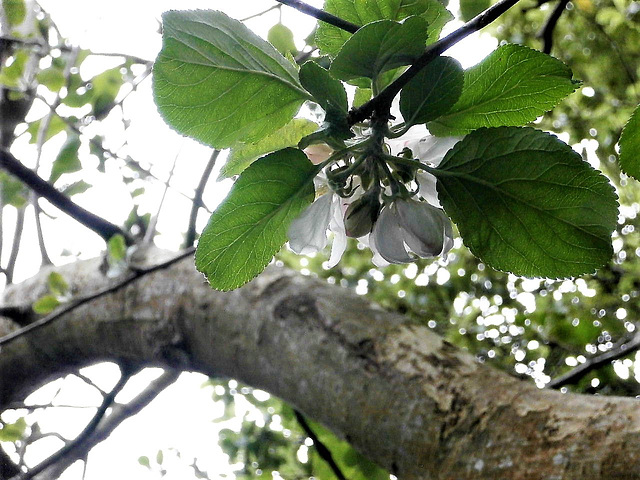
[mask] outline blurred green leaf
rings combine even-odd
[[[76,172],[82,170],[82,165],[78,157],[78,151],[81,145],[80,137],[74,132],[68,132],[65,143],[60,150],[53,164],[49,180],[50,183],[54,183],[59,179],[62,174]]]
[[[60,304],[59,299],[55,295],[49,294],[42,297],[35,301],[32,307],[34,312],[38,314],[47,314],[51,312],[57,308]]]

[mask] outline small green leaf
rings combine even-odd
[[[126,258],[126,254],[127,248],[125,238],[120,234],[116,234],[109,239],[107,243],[107,248],[110,259],[116,262],[122,261]]]
[[[357,87],[354,95],[353,106],[358,107],[364,104],[369,101],[372,97],[372,90],[369,88],[365,88]]]
[[[620,167],[624,173],[640,181],[640,104],[633,113],[624,128],[621,135],[619,143],[620,151],[619,159]]]
[[[285,242],[289,225],[314,198],[313,180],[318,170],[300,150],[289,148],[269,154],[256,161],[240,175],[228,196],[212,215],[200,238],[195,257],[196,268],[205,274],[214,289],[229,290],[242,286],[260,273]]]
[[[154,66],[153,89],[158,109],[168,124],[180,132],[216,148],[227,148],[239,141],[250,143],[257,141],[287,124],[309,96],[299,83],[297,69],[268,43],[250,31],[241,23],[220,12],[199,10],[195,11],[168,11],[163,16],[163,46]]]
[[[124,81],[121,71],[122,66],[107,70],[97,75],[90,80],[91,89],[87,91],[90,93],[90,102],[93,108],[93,115],[98,119],[102,119],[109,113],[122,86]]]
[[[400,104],[400,109],[406,124],[410,125],[429,122],[436,119],[450,110],[459,97],[462,89],[464,75],[463,70],[458,61],[449,57],[438,57],[418,73],[401,91]]]
[[[22,439],[26,430],[27,424],[25,418],[19,418],[15,423],[9,424],[0,425],[0,442],[14,442]]]
[[[63,194],[69,197],[78,194],[83,193],[93,186],[82,180],[79,181],[75,182],[68,185],[61,190]]]
[[[293,33],[290,29],[281,23],[279,23],[272,26],[267,35],[267,39],[282,55],[293,54],[297,54],[297,49],[295,45]]]
[[[228,178],[241,173],[259,157],[268,153],[288,147],[296,146],[303,137],[312,133],[318,128],[318,124],[306,119],[293,119],[290,123],[286,125],[272,134],[252,144],[239,143],[232,148],[226,163],[222,168],[218,179]]]
[[[313,61],[309,61],[302,65],[299,73],[302,86],[312,95],[314,99],[327,113],[331,112],[332,114],[346,116],[348,112],[348,106],[347,95],[344,87],[340,81],[332,77],[329,72]]]
[[[60,305],[59,299],[55,295],[49,294],[42,297],[35,301],[32,307],[33,311],[38,314],[47,314],[51,312]]]
[[[439,34],[446,23],[453,19],[453,15],[448,11],[440,1],[436,0],[325,0],[324,10],[361,27],[372,22],[380,20],[388,20],[399,21],[413,15],[420,15],[427,23],[427,43],[431,43],[438,39]],[[323,54],[334,56],[339,52],[345,42],[351,37],[350,33],[323,22],[319,22],[319,26],[316,35],[316,43]]]
[[[56,272],[51,272],[48,277],[47,281],[48,287],[50,292],[57,297],[62,297],[66,295],[69,289],[68,284],[64,278],[60,273]]]
[[[565,64],[550,56],[527,47],[513,44],[500,46],[480,63],[465,72],[462,92],[458,100],[448,113],[429,123],[428,127],[432,134],[441,136],[462,135],[481,127],[516,126],[530,122],[554,107],[565,97],[574,91],[580,83],[572,79],[572,72]]]
[[[158,465],[162,465],[164,458],[163,452],[162,450],[158,450],[156,456],[156,461]]]
[[[138,459],[138,463],[143,466],[147,468],[150,468],[150,461],[148,457],[146,456],[140,456]]]
[[[67,127],[65,121],[56,115],[53,115],[50,120],[49,126],[45,135],[45,142],[66,129]],[[37,138],[41,123],[44,117],[28,124],[27,132],[30,136],[29,143],[34,144],[37,142]],[[75,121],[75,118],[70,118],[69,121]]]
[[[69,132],[65,143],[59,152],[53,164],[49,180],[50,183],[54,183],[62,174],[76,172],[82,169],[81,163],[78,157],[78,153],[81,143],[80,137],[75,132]]]
[[[25,205],[27,201],[26,199],[29,193],[25,185],[25,184],[6,173],[0,171],[0,184],[2,187],[1,195],[2,205],[11,205],[17,208],[20,208]]]
[[[371,23],[362,27],[348,40],[344,44],[332,63],[330,69],[331,74],[335,77],[346,81],[361,77],[374,79],[384,72],[402,66],[410,64],[424,52],[427,35],[427,22],[419,16],[413,16],[400,23],[389,20],[382,20]]]
[[[59,68],[53,66],[38,72],[36,77],[38,82],[46,87],[53,92],[58,92],[61,88],[65,86],[65,79],[63,71]]]
[[[460,5],[461,19],[466,22],[470,20],[486,9],[490,7],[491,3],[491,0],[461,0]]]
[[[10,26],[16,26],[21,24],[25,19],[27,13],[26,6],[24,0],[2,0],[2,5],[4,12],[6,18]]]
[[[449,151],[438,168],[434,170],[440,200],[446,212],[457,225],[464,242],[476,256],[493,268],[529,277],[568,277],[590,273],[610,260],[612,253],[611,234],[617,223],[618,206],[614,190],[607,178],[595,170],[567,145],[552,135],[530,128],[503,127],[478,130],[468,135]]]

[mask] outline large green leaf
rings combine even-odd
[[[200,238],[195,259],[198,270],[205,274],[213,288],[221,290],[230,290],[241,286],[260,273],[285,242],[289,225],[314,198],[313,180],[318,170],[300,150],[288,148],[270,154],[256,161],[240,175],[228,196],[212,215]]]
[[[349,80],[360,77],[375,79],[381,73],[402,66],[410,64],[423,53],[427,37],[427,22],[419,16],[413,16],[400,23],[389,20],[381,20],[366,25],[359,29],[351,38],[346,41],[332,63],[330,69],[331,74],[335,77],[344,80]]]
[[[241,173],[259,157],[268,153],[288,147],[296,146],[303,137],[312,133],[317,130],[318,125],[310,120],[297,118],[292,121],[272,134],[262,139],[255,143],[246,144],[242,143],[237,144],[232,148],[226,163],[222,168],[218,179],[228,178]]]
[[[384,19],[398,21],[413,15],[419,15],[425,19],[428,25],[428,37],[427,44],[437,40],[443,26],[454,17],[450,13],[439,0],[325,0],[324,10],[359,26],[363,26],[369,23]],[[326,23],[320,22],[316,35],[316,42],[322,53],[334,56],[339,52],[345,42],[351,37],[350,33]]]
[[[346,91],[342,83],[331,76],[329,72],[313,61],[309,61],[302,65],[299,72],[301,82],[303,86],[313,97],[314,101],[318,103],[328,114],[335,116],[346,116],[348,112],[348,103]]]
[[[461,19],[466,22],[470,20],[483,11],[491,6],[491,0],[460,0],[460,7]]]
[[[578,87],[579,82],[572,80],[572,71],[564,64],[551,56],[520,45],[508,44],[500,47],[484,59],[481,63],[465,72],[463,90],[457,102],[447,114],[430,123],[428,127],[433,134],[444,136],[465,134],[480,127],[514,126],[527,124],[555,106]]]
[[[628,175],[633,176],[636,180],[640,180],[640,104],[633,113],[624,128],[621,135],[619,143],[620,149],[619,161],[621,169]]]
[[[220,12],[219,11],[170,11],[163,14],[163,46],[154,66],[154,93],[157,106],[167,123],[181,133],[217,148],[228,148],[238,141],[254,142],[273,132],[290,121],[308,95],[300,85],[295,67],[268,43],[250,31],[241,23]]]
[[[457,225],[464,242],[476,256],[494,268],[529,277],[567,277],[590,273],[607,262],[612,255],[611,234],[617,222],[617,202],[614,190],[607,178],[595,170],[567,145],[554,136],[531,128],[502,127],[478,130],[468,135],[449,152],[435,172],[440,200],[446,212]]]
[[[400,109],[406,124],[412,124],[425,123],[436,119],[450,110],[461,94],[464,76],[462,68],[457,60],[449,57],[438,57],[418,73],[401,91],[400,104]]]

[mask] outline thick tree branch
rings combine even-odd
[[[391,103],[400,90],[425,67],[448,49],[469,35],[487,26],[516,4],[520,0],[501,0],[450,34],[427,47],[425,51],[405,72],[371,100],[359,107],[352,109],[349,113],[349,124],[353,125],[370,117],[374,111],[379,111],[383,115],[388,114]]]
[[[0,167],[15,176],[33,190],[37,195],[47,199],[51,203],[86,227],[90,229],[99,235],[106,241],[114,235],[121,234],[127,237],[126,233],[117,226],[79,206],[47,182],[16,159],[12,154],[5,150],[0,149]]]
[[[325,11],[311,6],[299,0],[276,0],[278,2],[291,7],[303,13],[348,32],[353,34],[360,28],[359,26],[344,20]]]
[[[556,25],[570,0],[560,0],[552,12],[540,33],[540,36],[543,41],[543,52],[549,54],[551,53],[553,42],[553,33]]]
[[[379,309],[354,293],[273,267],[242,289],[224,293],[211,290],[188,260],[133,282],[126,287],[75,309],[56,322],[4,346],[0,358],[0,407],[20,399],[40,382],[80,366],[104,360],[143,365],[155,364],[200,371],[211,376],[229,376],[283,398],[304,414],[323,423],[370,458],[404,480],[437,479],[583,480],[640,479],[640,412],[635,399],[567,394],[538,388],[487,367],[436,336],[430,329]],[[99,259],[59,269],[74,290],[92,290],[107,282],[98,271]],[[46,288],[46,270],[40,276],[6,291],[7,304],[35,300]]]
[[[188,248],[194,245],[196,238],[196,223],[198,211],[203,205],[203,194],[212,171],[219,155],[221,151],[217,149],[213,151],[200,179],[199,183],[195,191],[191,210],[189,218],[188,228],[185,237],[183,248]]]

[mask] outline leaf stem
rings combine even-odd
[[[311,6],[299,0],[276,0],[278,2],[291,7],[305,14],[313,17],[319,20],[332,25],[343,30],[353,34],[361,27],[322,10]]]

